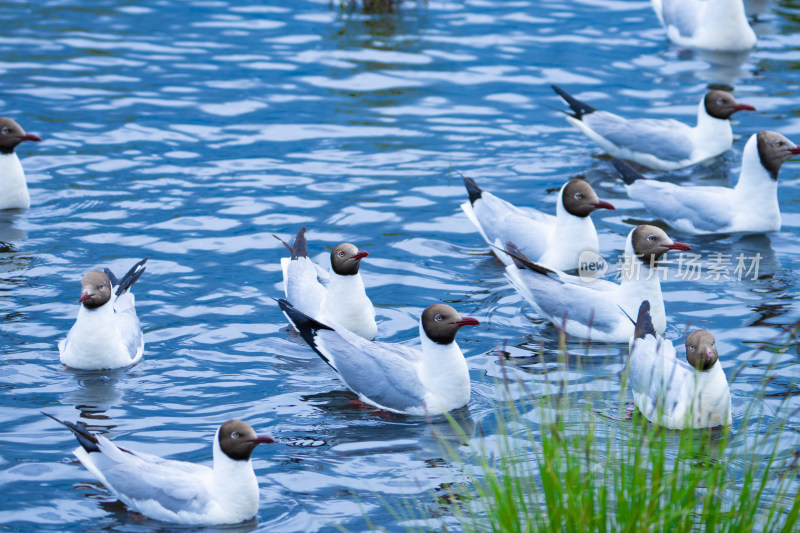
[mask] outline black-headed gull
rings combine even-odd
[[[763,131],[751,136],[745,146],[742,157],[742,166],[738,181],[733,188],[716,186],[686,186],[646,179],[627,164],[616,159],[612,162],[626,183],[626,190],[630,197],[643,203],[650,212],[677,230],[693,234],[746,233],[765,233],[778,231],[782,225],[777,193],[778,174],[782,164],[795,155],[800,154],[800,148],[777,132]]]
[[[250,459],[252,452],[258,444],[275,442],[270,437],[260,436],[245,422],[230,419],[217,429],[213,444],[213,467],[167,459],[119,447],[103,436],[90,433],[85,427],[58,419],[46,413],[42,413],[69,428],[81,444],[73,453],[87,469],[117,498],[130,508],[151,518],[168,522],[197,525],[235,524],[251,518],[258,512],[259,496],[258,482]]]
[[[628,383],[633,393],[635,404],[648,420],[671,429],[698,428],[714,427],[731,424],[731,402],[729,386],[720,362],[714,336],[706,330],[695,330],[685,338],[687,363],[678,359],[673,344],[655,332],[651,319],[649,301],[644,301],[641,305],[630,349],[630,370]]]
[[[306,227],[302,227],[298,232],[292,246],[275,236],[290,250],[291,258],[281,258],[285,295],[296,309],[325,323],[334,322],[367,339],[372,339],[378,334],[374,308],[368,296],[359,270],[361,260],[369,255],[367,251],[359,251],[357,247],[349,243],[342,243],[336,246],[331,253],[331,269],[329,274],[316,265],[308,256],[305,235]]]
[[[506,278],[534,308],[540,314],[571,336],[605,342],[628,342],[633,334],[634,326],[631,317],[635,315],[641,302],[646,299],[653,303],[653,321],[658,332],[663,334],[666,327],[666,317],[657,267],[661,256],[671,250],[692,250],[687,244],[672,241],[662,229],[653,226],[641,225],[630,231],[626,241],[624,257],[619,284],[604,280],[585,279],[542,267],[526,259],[512,243],[507,243],[506,249],[514,259],[514,263],[506,268]]]
[[[570,105],[574,113],[567,116],[567,121],[581,131],[613,157],[629,160],[656,170],[673,170],[692,165],[724,153],[732,147],[733,135],[729,119],[733,113],[743,110],[756,110],[752,106],[740,103],[729,93],[718,90],[708,92],[700,101],[697,114],[697,125],[692,127],[673,119],[627,119],[612,113],[595,109],[589,105],[576,99],[554,84],[552,88]]]
[[[574,178],[561,187],[555,217],[531,208],[523,209],[480,189],[471,178],[463,178],[469,197],[469,202],[462,203],[461,208],[488,244],[502,250],[508,240],[514,242],[526,256],[542,266],[559,270],[572,270],[577,268],[580,255],[586,251],[600,254],[597,233],[590,216],[596,209],[616,209],[613,205],[600,199],[588,182]],[[505,263],[510,265],[510,258],[502,252],[497,255]]]
[[[467,363],[454,337],[462,326],[480,325],[475,318],[461,317],[450,305],[434,304],[427,307],[420,318],[419,331],[421,351],[401,344],[369,341],[335,324],[325,325],[302,313],[282,298],[277,302],[312,349],[336,371],[344,384],[364,402],[384,410],[411,415],[436,415],[466,406],[470,397],[470,379]]]
[[[0,117],[0,209],[30,208],[30,198],[24,171],[15,150],[22,141],[41,141],[40,137],[25,132],[18,123],[8,117]]]
[[[652,6],[671,41],[680,46],[707,50],[736,52],[748,50],[755,46],[757,38],[747,20],[743,0],[652,0]]]
[[[135,309],[135,299],[129,289],[139,278],[145,269],[144,265],[148,257],[135,264],[119,281],[110,270],[101,271],[93,270],[83,276],[78,316],[66,339],[59,341],[60,361],[71,368],[90,370],[121,368],[138,362],[143,355],[144,341],[138,318]]]

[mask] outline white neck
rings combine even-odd
[[[13,152],[9,154],[0,154],[0,209],[25,208],[30,207],[30,198],[23,169],[16,153]]]
[[[563,205],[563,195],[564,185],[561,189],[557,203],[556,220],[547,250],[537,262],[547,267],[562,270],[571,270],[577,268],[581,253],[588,251],[599,253],[599,242],[594,224],[590,216],[580,217],[570,214]]]
[[[708,114],[705,107],[705,95],[701,100],[698,106],[697,119],[697,124],[693,129],[693,139],[695,146],[692,158],[699,161],[720,154],[732,148],[733,136],[730,120],[715,118]]]
[[[619,291],[620,299],[620,304],[629,317],[635,320],[642,301],[649,300],[651,307],[651,317],[655,331],[660,334],[664,333],[666,326],[666,316],[660,282],[660,272],[646,264],[639,258],[635,257],[632,245],[632,238],[633,232],[630,232],[626,242],[624,260],[625,264],[621,265],[622,273]]]
[[[239,522],[250,518],[258,512],[259,496],[258,482],[250,460],[244,461],[233,460],[222,451],[219,445],[219,428],[214,438],[213,455],[213,469],[210,489],[215,500],[223,511],[231,517],[231,522]]]
[[[733,205],[744,206],[740,214],[743,218],[747,219],[751,230],[776,231],[780,228],[781,220],[777,191],[778,183],[762,165],[758,152],[756,135],[752,135],[745,146],[742,157],[742,166],[738,181],[733,190]],[[731,229],[736,231],[736,221]]]
[[[421,322],[419,327],[422,352],[422,361],[418,373],[420,381],[430,393],[431,401],[426,400],[426,407],[429,414],[436,414],[450,411],[461,407],[469,403],[470,393],[470,382],[468,366],[462,352],[455,341],[447,345],[438,344],[430,340],[424,331]]]
[[[363,280],[360,274],[343,276],[331,271],[328,289],[321,306],[323,321],[327,317],[364,338],[371,339],[375,337],[377,333],[374,308],[366,293]]]

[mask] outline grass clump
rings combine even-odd
[[[536,397],[526,392],[523,400],[501,402],[496,409],[494,438],[475,439],[466,458],[450,449],[450,454],[467,468],[472,485],[457,487],[459,505],[450,508],[465,531],[474,532],[592,531],[610,532],[641,531],[798,531],[800,510],[800,474],[797,466],[799,438],[796,431],[786,429],[785,399],[777,414],[764,415],[764,402],[755,401],[734,427],[708,430],[666,430],[648,422],[629,404],[624,375],[616,413],[602,413],[593,408],[592,393],[573,392],[562,381]]]

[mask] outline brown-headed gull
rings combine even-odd
[[[40,142],[41,138],[33,134],[26,133],[18,123],[8,117],[0,117],[0,209],[30,208],[30,198],[24,171],[15,150],[22,141],[31,141]]]
[[[693,234],[744,233],[765,233],[778,231],[782,225],[777,192],[779,171],[783,163],[800,152],[800,148],[779,133],[764,130],[751,136],[744,148],[739,178],[734,188],[715,186],[683,186],[672,183],[646,179],[623,161],[616,160],[612,161],[625,182],[627,192],[630,197],[643,203],[650,212],[674,228],[683,232]]]
[[[552,85],[553,89],[570,105],[574,113],[567,116],[567,121],[581,131],[613,157],[629,160],[656,170],[673,170],[689,166],[719,155],[732,148],[733,135],[729,119],[733,113],[743,110],[756,110],[752,106],[740,103],[729,93],[719,90],[710,91],[700,101],[697,114],[697,125],[692,127],[673,119],[628,119],[606,111],[597,110],[589,105],[576,99],[559,87]]]
[[[669,39],[676,44],[683,47],[705,49],[704,50],[737,52],[749,50],[755,46],[757,38],[747,19],[743,0],[652,0],[652,6]]]
[[[571,336],[603,342],[628,342],[633,335],[634,326],[631,317],[635,315],[641,302],[646,299],[653,303],[653,321],[658,332],[663,334],[666,327],[666,318],[660,282],[660,274],[657,269],[661,256],[671,250],[692,250],[687,244],[672,241],[662,229],[653,226],[641,225],[630,231],[626,241],[620,284],[598,279],[585,280],[580,277],[545,268],[532,262],[522,255],[513,243],[507,243],[506,250],[514,259],[514,263],[506,268],[506,276],[509,281],[537,312]]]
[[[472,178],[463,178],[469,197],[469,202],[462,203],[461,208],[489,245],[502,250],[508,240],[514,242],[526,256],[542,266],[558,270],[572,270],[578,268],[579,258],[584,251],[599,255],[599,244],[596,230],[590,215],[597,209],[616,209],[613,205],[600,199],[589,183],[578,179],[569,180],[559,191],[555,217],[532,208],[522,209],[479,188]],[[505,263],[510,265],[511,259],[501,251],[497,256]]]
[[[370,254],[365,251],[359,251],[355,245],[348,243],[341,243],[334,248],[330,257],[331,266],[330,273],[326,273],[308,257],[304,226],[298,232],[292,246],[278,238],[290,252],[290,258],[281,258],[285,296],[296,309],[326,324],[334,322],[367,339],[372,339],[378,334],[374,308],[367,294],[360,272],[361,260]]]
[[[720,362],[714,336],[706,330],[696,330],[688,335],[685,342],[687,363],[678,359],[673,344],[655,332],[651,319],[649,301],[644,301],[641,305],[630,349],[629,377],[628,383],[633,393],[635,404],[648,420],[671,429],[698,428],[714,427],[731,424],[731,400],[729,386]]]
[[[131,365],[139,361],[143,355],[144,341],[138,318],[135,309],[135,299],[129,289],[145,271],[146,258],[135,264],[119,281],[108,268],[103,271],[93,270],[84,275],[81,284],[80,305],[76,321],[65,339],[59,342],[60,359],[63,364],[75,369],[94,370],[119,368]]]
[[[250,459],[252,451],[260,444],[275,442],[270,437],[260,436],[246,423],[238,420],[229,420],[216,430],[213,443],[213,467],[167,459],[119,447],[102,435],[90,433],[85,427],[74,423],[62,421],[48,414],[44,414],[71,429],[81,445],[73,452],[83,465],[116,497],[131,509],[151,518],[167,522],[196,525],[235,524],[254,517],[258,511],[259,497],[258,482]]]
[[[450,305],[434,304],[427,307],[420,318],[419,331],[421,350],[394,343],[369,341],[334,323],[326,325],[302,313],[285,300],[281,299],[277,302],[311,348],[336,371],[342,382],[364,402],[388,411],[413,415],[436,415],[466,406],[470,397],[470,380],[467,362],[454,338],[462,326],[480,325],[476,318],[462,317]]]

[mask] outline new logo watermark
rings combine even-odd
[[[609,268],[608,264],[602,256],[592,251],[584,251],[579,255],[578,262],[578,274],[581,279],[588,282],[604,277]]]
[[[760,253],[749,255],[742,253],[736,254],[711,253],[704,257],[700,254],[683,252],[658,259],[658,264],[645,264],[639,259],[632,260],[623,254],[618,255],[617,269],[614,278],[618,281],[622,279],[649,279],[657,275],[663,280],[710,280],[714,281],[725,280],[758,280],[759,267],[762,257]],[[578,267],[578,275],[583,281],[588,282],[604,277],[609,269],[609,264],[597,253],[590,251],[580,253]],[[667,270],[671,264],[675,269]]]

